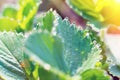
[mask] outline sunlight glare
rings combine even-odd
[[[118,3],[120,3],[120,0],[114,0]]]

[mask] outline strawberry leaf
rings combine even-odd
[[[99,44],[95,43],[95,44],[93,43],[97,41],[93,40],[95,38],[90,36],[92,35],[89,30],[81,30],[77,28],[74,24],[71,25],[69,21],[68,20],[68,19],[61,20],[63,19],[59,17],[58,22],[57,30],[57,34],[60,38],[61,36],[62,42],[63,40],[64,51],[65,61],[66,61],[68,66],[70,70],[71,75],[74,75],[78,69],[80,67],[84,65],[85,64],[87,65],[88,64],[90,65],[87,66],[89,67],[84,70],[94,67],[95,64],[98,60],[99,62],[100,57],[101,49],[100,51]],[[95,56],[97,57],[93,59],[94,58],[90,58],[94,56]],[[90,64],[88,63],[92,63],[94,64]],[[83,62],[86,61],[86,63]]]
[[[12,32],[0,32],[0,77],[2,77],[2,79],[6,80],[10,79],[8,80],[25,80],[27,79],[25,75],[25,72],[21,64],[22,64],[23,60],[24,60],[23,45],[24,38],[23,37],[21,34],[16,34]]]
[[[94,68],[96,62],[100,60],[102,58],[100,57],[101,49],[99,48],[99,44],[95,43],[95,38],[92,39],[91,35],[89,30],[82,30],[78,29],[75,25],[71,25],[67,19],[62,20],[62,18],[58,16],[57,17],[57,25],[54,33],[57,33],[55,34],[49,32],[49,31],[42,29],[33,31],[26,41],[25,46],[25,51],[32,59],[33,60],[40,64],[44,69],[49,71],[59,76],[60,78],[65,79],[73,80],[77,78],[76,77],[77,73],[81,73],[86,70],[89,69]],[[83,69],[84,67],[86,68],[82,71],[79,69]],[[86,64],[88,67],[85,67]],[[95,57],[97,58],[92,58]],[[89,65],[87,65],[88,63]],[[79,77],[80,79],[80,76]]]

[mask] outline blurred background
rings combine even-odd
[[[86,23],[86,20],[84,19],[76,13],[71,9],[70,8],[66,3],[65,0],[43,0],[43,1],[39,8],[38,13],[44,12],[47,11],[52,8],[53,9],[57,11],[62,17],[63,18],[68,17],[71,22],[74,23],[79,26],[85,27]],[[19,0],[0,0],[0,11],[2,11],[2,6],[3,8],[5,4],[13,4],[13,5],[17,3],[18,3]]]
[[[66,0],[42,0],[42,4],[39,7],[38,13],[39,13],[47,11],[52,8],[53,9],[57,11],[62,17],[63,18],[68,17],[70,21],[70,22],[74,23],[78,26],[80,26],[84,28],[85,28],[87,22],[91,22],[90,23],[95,25],[95,27],[100,28],[104,26],[110,25],[112,24],[118,26],[120,26],[120,0],[80,0],[75,1],[73,0],[69,0],[71,5],[68,6],[67,2],[66,4]],[[0,11],[2,11],[2,7],[6,4],[10,4],[12,3],[13,5],[17,3],[18,3],[19,0],[0,0]],[[76,2],[78,1],[78,3]]]

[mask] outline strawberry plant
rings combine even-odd
[[[93,0],[66,0],[66,2],[71,9],[76,12],[76,15],[82,17],[82,22],[86,21],[86,27],[78,25],[72,22],[70,22],[70,18],[64,18],[58,11],[51,9],[42,13],[39,13],[39,5],[41,9],[41,5],[44,0],[19,0],[18,4],[11,6],[7,5],[2,9],[0,17],[0,80],[112,80],[117,79],[119,80],[120,74],[119,49],[120,44],[119,43],[119,29],[118,24],[111,23],[112,25],[109,24],[101,11],[104,9],[108,2],[107,0],[96,0],[96,2]],[[46,1],[55,3],[57,4],[55,0],[46,0]],[[13,6],[18,6],[16,7]]]

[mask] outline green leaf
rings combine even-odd
[[[93,68],[95,68],[96,62],[98,62],[100,60],[101,56],[100,57],[101,50],[97,50],[99,49],[95,47],[99,47],[97,45],[95,46],[94,47],[90,53],[89,54],[87,58],[83,63],[81,67],[78,69],[78,73],[81,73],[85,71],[86,70]],[[87,66],[86,67],[86,65],[87,65]]]
[[[100,15],[100,11],[103,7],[104,5],[103,1],[105,0],[98,1],[100,0],[96,0],[96,2],[93,0],[67,0],[68,4],[71,6],[74,11],[77,11],[75,12],[82,16],[86,19],[92,21],[92,20],[95,21],[95,20],[102,21],[104,20],[101,14]]]
[[[43,32],[35,32],[31,35],[30,35],[26,42],[26,48],[37,55],[40,59],[54,67],[61,70],[66,73],[67,73],[67,69],[65,65],[65,61],[64,63],[62,52],[63,54],[62,50],[63,52],[62,44],[60,40],[58,39],[60,38],[54,37],[48,33],[46,32],[47,33]],[[32,40],[34,43],[31,43]]]
[[[92,35],[89,30],[81,30],[77,28],[76,27],[75,25],[71,25],[67,19],[63,20],[62,19],[62,18],[58,16],[57,18],[57,22],[56,23],[58,24],[55,29],[55,33],[57,34],[52,34],[52,33],[46,30],[42,30],[42,31],[38,29],[38,30],[33,31],[26,41],[25,47],[25,51],[32,59],[33,60],[40,64],[40,66],[44,68],[47,72],[47,70],[55,74],[61,78],[67,80],[74,80],[74,79],[78,80],[80,79],[76,79],[76,75],[81,72],[81,73],[86,70],[89,69],[94,68],[96,62],[100,60],[102,58],[100,57],[101,49],[99,48],[99,44],[95,43],[97,41],[93,40],[97,38],[91,37],[91,35]],[[83,69],[83,66],[85,69],[81,71],[80,69]],[[81,76],[77,77],[80,78],[80,77]],[[93,58],[94,57],[96,58]]]
[[[81,74],[82,78],[82,80],[112,80],[109,78],[111,77],[107,75],[107,72],[106,74],[103,70],[97,69],[90,69],[88,70],[87,70]]]
[[[46,32],[34,31],[36,32],[34,32],[30,35],[26,41],[25,47],[26,47],[25,51],[31,58],[32,59],[38,63],[42,67],[46,70],[47,70],[57,75],[61,78],[66,78],[64,73],[66,73],[67,75],[68,71],[68,70],[66,66],[65,62],[63,58],[63,49],[61,39],[60,39],[57,37],[51,35],[50,33]]]
[[[34,17],[37,12],[39,5],[39,4],[41,1],[38,2],[37,0],[20,0],[20,8],[17,13],[17,18],[21,23],[21,25],[20,25],[23,30],[28,30],[32,28],[33,21]]]
[[[27,55],[25,58],[27,60],[24,61],[25,67],[25,69],[27,73],[29,76],[29,80],[37,80],[41,79],[42,80],[57,80],[60,78],[58,77],[60,76],[56,75],[50,71],[45,69],[37,64],[37,63],[30,58],[29,59]]]
[[[39,5],[41,2],[41,0],[20,0],[20,4],[18,9],[11,7],[7,6],[9,7],[5,7],[5,9],[3,9],[3,11],[2,15],[11,19],[11,18],[15,20],[14,21],[14,22],[15,24],[12,24],[13,25],[12,28],[14,31],[15,29],[19,32],[26,31],[31,29],[33,25],[34,16],[35,16],[39,7]],[[5,25],[5,27],[6,28],[2,27],[3,31],[4,29],[8,28],[7,31],[8,30],[10,30],[7,25],[9,24],[4,24],[6,23],[4,22],[3,21],[5,20],[3,20],[1,21],[2,25]],[[16,22],[19,22],[19,27],[13,26],[16,24]],[[13,21],[9,20],[8,19],[6,22],[7,23],[9,21],[9,23],[12,23]]]
[[[36,18],[37,18],[36,20],[34,24],[35,24],[35,26],[38,26],[36,27],[43,29],[41,30],[45,30],[45,29],[49,31],[50,32],[51,32],[54,25],[55,16],[53,11],[51,10],[46,13],[42,14],[41,14],[39,18],[38,17],[37,19],[38,15]],[[37,24],[38,25],[36,25],[36,24]]]
[[[11,30],[15,30],[19,25],[19,23],[15,20],[11,18],[7,18],[3,17],[1,18],[0,19],[0,31],[4,31],[4,30],[8,31]]]
[[[0,77],[1,77],[5,80],[26,80],[25,72],[24,71],[21,65],[24,59],[23,46],[23,42],[24,40],[22,35],[20,34],[16,34],[12,32],[0,32]]]
[[[37,73],[38,69],[38,64],[36,63],[32,60],[30,58],[26,53],[24,56],[23,67],[24,65],[24,69],[26,72],[27,77],[28,75],[28,80],[37,80],[38,76],[38,71]]]
[[[10,6],[8,6],[4,8],[2,12],[2,14],[3,16],[16,19],[17,13],[17,9],[14,8]]]
[[[48,14],[47,12],[45,17],[43,17],[43,29],[48,29],[46,30],[51,31],[53,27],[54,22],[53,24],[54,21],[54,15],[52,11],[49,11]]]
[[[40,68],[39,69],[39,75],[41,80],[61,80],[58,76],[49,71],[44,70],[46,69]]]
[[[68,19],[61,20],[63,19],[59,17],[58,22],[57,31],[57,35],[61,37],[64,45],[63,44],[64,48],[64,52],[65,60],[66,61],[68,66],[70,70],[71,75],[74,75],[78,69],[78,68],[83,66],[85,63],[88,67],[86,69],[92,68],[95,64],[98,60],[99,62],[100,57],[101,49],[100,51],[99,44],[95,44],[93,43],[93,39],[91,39],[95,37],[91,37],[91,36],[88,30],[81,30],[77,28],[76,27],[73,23],[72,26],[69,21],[68,20]],[[95,56],[97,57],[93,59],[92,57],[93,57]],[[94,64],[89,64],[89,63],[93,63]],[[86,63],[83,62],[86,61]],[[95,40],[94,41],[95,43]],[[87,65],[88,64],[90,65]]]

